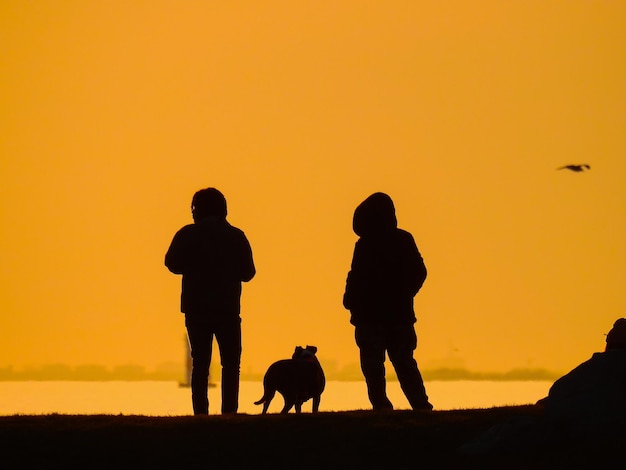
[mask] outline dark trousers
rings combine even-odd
[[[237,413],[238,403],[241,353],[241,322],[239,318],[226,321],[215,322],[186,319],[186,326],[191,350],[192,364],[191,385],[193,410],[195,414],[208,414],[209,404],[208,393],[209,368],[211,363],[213,339],[215,337],[218,345],[222,370],[221,384],[222,388],[222,414]]]
[[[388,398],[386,392],[385,366],[384,365],[386,352],[397,374],[400,385],[412,408],[416,410],[432,409],[432,405],[428,401],[422,377],[413,355],[417,345],[417,338],[413,325],[391,325],[378,324],[374,325],[360,325],[355,328],[355,338],[360,351],[361,368],[366,381],[369,398],[375,410],[386,409],[393,409],[393,405]]]

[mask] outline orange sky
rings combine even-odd
[[[4,1],[0,7],[0,322],[0,367],[24,367],[49,363],[118,365],[132,363],[153,367],[163,362],[183,360],[183,316],[178,312],[180,280],[163,267],[163,256],[175,231],[190,221],[189,202],[196,189],[213,185],[223,191],[229,202],[229,221],[244,230],[252,243],[258,274],[243,290],[243,370],[263,371],[272,361],[289,356],[295,345],[317,344],[321,359],[347,365],[358,360],[348,314],[340,303],[355,240],[350,224],[354,207],[373,191],[387,191],[395,201],[400,226],[412,232],[429,268],[429,277],[416,300],[419,344],[416,356],[423,369],[451,365],[486,371],[535,366],[565,372],[600,349],[615,318],[626,315],[625,267],[626,139],[626,3],[609,1],[247,1]],[[591,163],[592,171],[579,174],[555,169],[566,163]]]

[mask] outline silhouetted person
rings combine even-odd
[[[499,452],[514,452],[527,454],[538,449],[546,449],[566,443],[570,446],[592,441],[601,442],[606,439],[613,439],[626,428],[626,318],[619,318],[614,324],[607,336],[605,351],[594,353],[590,359],[582,363],[554,382],[549,391],[548,396],[538,401],[534,414],[523,417],[518,417],[494,426],[487,431],[468,442],[459,449],[461,453],[478,455]]]
[[[191,388],[194,414],[208,414],[208,383],[213,337],[217,339],[222,367],[222,414],[236,413],[238,406],[241,342],[240,298],[242,289],[241,283],[251,280],[256,273],[250,245],[243,231],[229,224],[226,219],[227,211],[226,201],[221,192],[213,188],[199,190],[193,197],[191,207],[194,224],[186,225],[175,234],[165,258],[165,264],[171,272],[182,275],[181,311],[185,314],[185,323],[191,348],[192,364]]]
[[[605,352],[595,352],[590,359],[582,363],[554,383],[549,391],[548,397],[540,401],[548,415],[567,419],[573,421],[575,416],[577,424],[583,422],[587,423],[607,421],[618,415],[626,418],[626,319],[622,318],[615,321],[612,328],[606,336]]]
[[[351,313],[351,322],[355,327],[355,338],[360,351],[361,368],[366,381],[369,399],[375,410],[394,409],[387,396],[384,361],[386,352],[395,370],[403,392],[414,410],[431,410],[432,406],[428,400],[422,378],[413,355],[417,345],[417,339],[414,327],[416,320],[413,304],[414,297],[421,288],[428,272],[411,233],[398,228],[393,200],[385,193],[374,193],[356,208],[353,220],[353,231],[360,237],[355,246],[350,272],[348,273],[343,303]]]
[[[622,350],[626,351],[626,318],[620,318],[614,322],[612,329],[608,333],[606,338],[606,342],[605,351],[616,350]]]

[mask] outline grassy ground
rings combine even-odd
[[[425,412],[398,411],[377,413],[366,411],[310,414],[212,416],[206,417],[84,416],[58,415],[0,417],[0,468],[129,468],[138,469],[200,467],[220,469],[272,468],[308,469],[401,468],[506,468],[597,468],[619,460],[626,443],[626,432],[618,432],[610,439],[561,440],[549,446],[483,455],[466,455],[458,452],[459,447],[498,424],[534,417],[538,411],[531,406],[484,409]]]

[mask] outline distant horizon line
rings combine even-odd
[[[37,367],[32,366],[21,369],[15,369],[11,366],[0,367],[0,382],[17,381],[172,381],[183,383],[187,381],[184,365],[178,365],[173,363],[160,366],[150,372],[142,365],[128,365],[109,368],[100,365],[90,364],[72,366],[61,364],[48,364]],[[563,373],[543,368],[514,368],[504,372],[472,370],[459,367],[422,368],[421,373],[425,381],[457,381],[461,380],[474,381],[552,381],[562,376]],[[325,372],[327,380],[351,382],[364,380],[357,364],[350,364],[342,369],[334,369]],[[241,381],[263,381],[264,372],[249,371],[241,371]],[[388,368],[387,381],[398,381],[392,368]],[[215,373],[218,378],[214,381],[219,381],[219,373]]]

